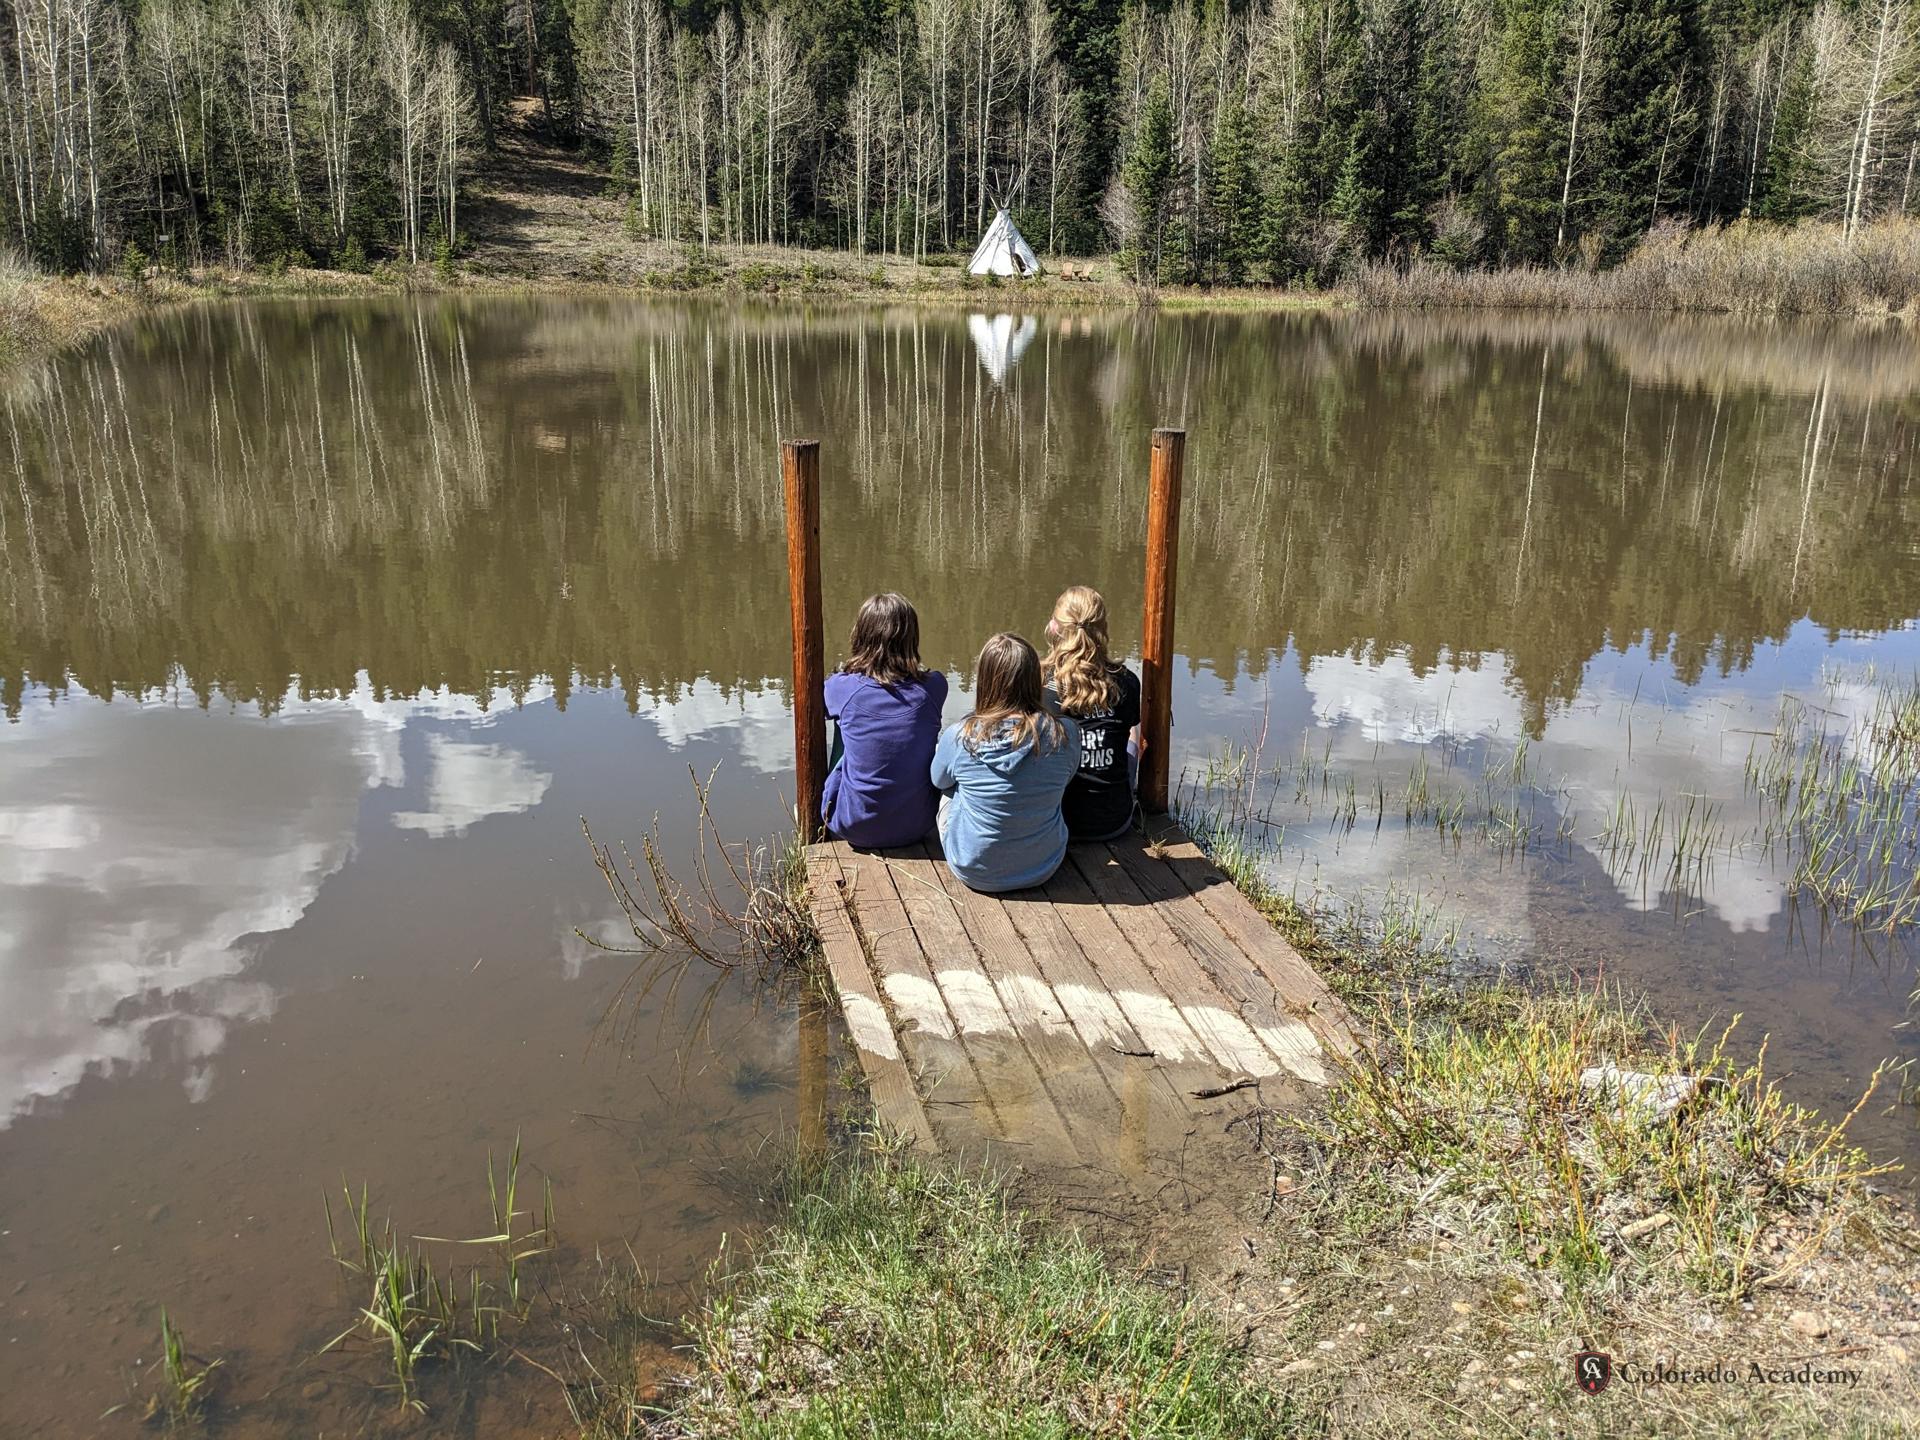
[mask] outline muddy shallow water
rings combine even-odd
[[[1620,977],[1688,1027],[1737,1013],[1808,1104],[1847,1106],[1878,1062],[1913,1058],[1911,942],[1829,923],[1790,896],[1791,864],[1745,845],[1748,759],[1791,693],[1829,712],[1920,665],[1919,361],[1906,335],[1699,323],[1354,316],[1018,318],[497,299],[255,305],[164,314],[9,381],[0,527],[0,1425],[36,1436],[132,1432],[116,1405],[155,1355],[160,1304],[222,1369],[218,1421],[232,1434],[389,1425],[376,1357],[347,1348],[313,1360],[358,1303],[329,1258],[321,1192],[367,1180],[379,1210],[416,1233],[479,1233],[487,1224],[486,1163],[522,1136],[530,1167],[554,1181],[562,1248],[550,1273],[575,1278],[626,1246],[670,1298],[686,1296],[726,1235],[754,1222],[764,1173],[819,1089],[792,1000],[698,974],[644,998],[624,1046],[588,1044],[631,964],[578,938],[619,932],[578,825],[636,841],[657,812],[671,854],[691,853],[689,773],[713,770],[720,823],[740,838],[778,830],[791,774],[777,439],[820,435],[830,650],[862,593],[898,587],[920,604],[928,658],[964,681],[979,639],[1005,625],[1036,634],[1059,587],[1084,580],[1107,590],[1121,648],[1137,650],[1147,429],[1182,422],[1191,432],[1177,640],[1176,772],[1242,744],[1321,777],[1277,782],[1274,875],[1304,892],[1419,899],[1496,958]],[[1533,834],[1520,846],[1404,820],[1396,798],[1343,822],[1335,795],[1398,792],[1425,766],[1435,790],[1475,795],[1522,751]],[[1715,806],[1725,851],[1676,875],[1603,843],[1608,817],[1689,797]],[[402,1428],[491,1432],[561,1423],[557,1386],[496,1369]],[[1880,1156],[1920,1155],[1894,1084],[1859,1122]]]

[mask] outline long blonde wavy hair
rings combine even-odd
[[[1119,688],[1111,673],[1107,611],[1103,597],[1089,586],[1072,586],[1058,597],[1047,630],[1051,644],[1041,666],[1044,679],[1054,687],[1062,711],[1078,718],[1112,705],[1118,698]]]

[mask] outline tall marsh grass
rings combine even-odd
[[[223,1363],[219,1358],[202,1362],[191,1355],[181,1334],[164,1307],[160,1311],[161,1356],[159,1389],[149,1402],[146,1418],[163,1417],[169,1429],[199,1422],[204,1416],[208,1393],[214,1373]]]
[[[1920,922],[1920,676],[1891,674],[1869,667],[1832,669],[1817,695],[1784,694],[1770,726],[1728,732],[1750,737],[1742,793],[1666,792],[1635,779],[1629,721],[1627,766],[1607,811],[1583,825],[1566,787],[1541,771],[1525,739],[1506,754],[1485,754],[1473,769],[1455,766],[1459,751],[1443,737],[1415,755],[1402,782],[1378,768],[1371,776],[1333,768],[1331,739],[1317,751],[1305,737],[1298,751],[1275,763],[1263,759],[1261,744],[1232,745],[1180,776],[1174,810],[1201,847],[1251,896],[1266,892],[1268,875],[1292,828],[1296,835],[1312,827],[1337,838],[1394,825],[1430,830],[1448,846],[1471,841],[1501,859],[1541,850],[1570,857],[1581,847],[1602,860],[1615,883],[1651,901],[1666,895],[1676,907],[1712,892],[1724,864],[1783,864],[1786,897],[1858,936],[1909,934]]]
[[[780,840],[756,844],[726,841],[710,806],[716,769],[704,782],[689,770],[699,828],[690,881],[676,874],[666,858],[669,847],[661,838],[658,815],[642,838],[638,859],[626,844],[601,845],[583,816],[581,823],[593,857],[629,929],[633,944],[611,944],[580,929],[574,933],[593,947],[625,954],[672,953],[696,958],[719,969],[729,969],[751,958],[766,972],[790,965],[804,967],[818,952],[818,941],[807,904],[805,854],[795,832]]]
[[[1758,315],[1912,317],[1920,289],[1920,220],[1896,216],[1864,227],[1850,240],[1838,224],[1805,223],[1789,228],[1747,221],[1695,229],[1671,220],[1656,225],[1618,265],[1605,269],[1516,266],[1490,270],[1459,270],[1422,258],[1405,265],[1381,262],[1364,265],[1353,277],[1352,288],[1361,306],[1412,308],[1484,307],[1547,310],[1687,311]]]
[[[1605,1285],[1620,1266],[1676,1267],[1691,1290],[1734,1300],[1804,1264],[1865,1195],[1865,1182],[1893,1167],[1873,1165],[1846,1137],[1849,1123],[1869,1101],[1882,1076],[1877,1072],[1852,1111],[1834,1123],[1786,1100],[1768,1076],[1764,1042],[1750,1062],[1732,1058],[1735,1021],[1717,1034],[1653,1036],[1643,1015],[1607,988],[1511,997],[1478,1018],[1430,1023],[1411,997],[1384,1010],[1374,1022],[1378,1048],[1358,1055],[1329,1093],[1326,1114],[1278,1116],[1325,1157],[1331,1187],[1379,1187],[1393,1193],[1414,1228],[1558,1273],[1571,1286]],[[1619,1093],[1582,1084],[1583,1072],[1610,1063],[1696,1084],[1689,1099],[1667,1116]]]
[[[357,1306],[356,1321],[323,1347],[328,1351],[359,1338],[380,1354],[402,1407],[425,1413],[416,1378],[425,1366],[489,1352],[500,1341],[503,1321],[526,1321],[533,1306],[526,1263],[553,1250],[557,1242],[551,1181],[545,1182],[539,1214],[521,1203],[522,1149],[517,1134],[502,1170],[488,1152],[487,1191],[491,1231],[483,1236],[459,1239],[423,1235],[403,1236],[388,1219],[375,1222],[364,1183],[357,1194],[343,1184],[344,1224],[336,1217],[331,1197],[322,1194],[331,1256],[368,1298]],[[492,1252],[499,1268],[490,1272],[477,1263],[465,1269],[436,1256],[433,1245]]]
[[[1762,811],[1757,843],[1769,854],[1783,855],[1792,863],[1789,884],[1792,895],[1810,900],[1824,917],[1863,929],[1893,933],[1920,924],[1920,675],[1901,683],[1883,683],[1871,672],[1852,682],[1830,676],[1825,704],[1811,705],[1791,695],[1783,698],[1774,728],[1747,756],[1745,780]]]

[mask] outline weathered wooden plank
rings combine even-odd
[[[1171,1139],[1168,1128],[1184,1126],[1190,1107],[1175,1077],[1188,1079],[1190,1089],[1206,1088],[1209,1082],[1197,1065],[1182,1065],[1154,1054],[1085,950],[1054,896],[1050,887],[1000,897],[1003,908],[1041,971],[1058,995],[1121,1109],[1122,1133],[1135,1140],[1142,1160],[1147,1143],[1154,1138]],[[1094,924],[1085,927],[1090,938],[1132,958],[1126,943],[1098,904],[1071,906]],[[1178,1013],[1163,994],[1155,1002],[1164,1012]],[[1138,978],[1151,984],[1143,970]],[[1072,866],[1061,867],[1072,877]]]
[[[1128,840],[1108,845],[1109,853],[1154,904],[1155,912],[1180,939],[1184,947],[1224,995],[1236,1005],[1239,1015],[1289,1072],[1312,1084],[1325,1084],[1321,1044],[1312,1029],[1283,1009],[1274,986],[1164,861],[1153,857],[1136,841]]]
[[[1162,841],[1150,852],[1133,841],[1074,847],[1067,865],[1042,889],[997,897],[969,891],[939,859],[935,845],[882,854],[855,852],[838,841],[809,847],[810,901],[848,1022],[882,1114],[923,1143],[952,1149],[967,1137],[1035,1146],[1035,1158],[1117,1167],[1138,1183],[1191,1138],[1190,1094],[1243,1074],[1279,1083],[1322,1080],[1321,1059],[1358,1042],[1349,1015],[1321,980],[1176,827],[1162,825]]]
[[[929,1009],[936,1003],[944,1008],[991,1111],[992,1124],[980,1138],[1036,1146],[1044,1153],[1078,1155],[1065,1119],[977,954],[973,951],[950,905],[924,935],[915,927],[893,882],[892,869],[901,852],[865,853],[842,850],[842,870],[862,877],[854,889],[857,922],[874,943],[874,966],[887,997]],[[949,963],[932,966],[925,947],[930,937]],[[955,953],[955,942],[966,950]]]
[[[1009,924],[996,928],[987,922],[986,907],[992,897],[975,896],[924,846],[887,852],[886,867],[936,976],[944,980],[950,970],[968,984],[983,982],[992,987],[1000,1004],[995,1019],[1024,1035],[1077,1043],[1070,1021],[1059,1000],[1014,940]]]
[[[1239,1014],[1236,1006],[1221,992],[1150,900],[1105,846],[1079,846],[1070,850],[1070,859],[1189,1026],[1204,1041],[1218,1063],[1232,1073],[1262,1078],[1287,1075],[1287,1067],[1273,1055]]]
[[[894,1033],[892,1020],[881,997],[843,901],[838,861],[821,845],[808,848],[809,907],[841,1004],[843,1016],[881,1119],[910,1137],[928,1152],[938,1150],[938,1142]]]
[[[1083,1082],[1073,1080],[1073,1070],[1087,1068],[1087,1050],[1078,1042],[1060,1004],[1024,954],[1005,954],[971,914],[977,897],[923,847],[887,852],[887,874],[922,939],[938,982],[998,999],[1000,1026],[965,1038],[975,1068],[988,1081],[1002,1125],[1002,1139],[1028,1141],[1056,1154],[1084,1155],[1099,1126],[1086,1120]],[[1009,1115],[1013,1106],[1020,1106],[1020,1120]]]
[[[1196,1032],[1154,974],[1143,964],[1135,949],[1088,884],[1071,856],[1042,889],[1069,934],[1073,937],[1115,1007],[1121,1013],[1138,1043],[1124,1043],[1123,1049],[1150,1051],[1156,1058],[1172,1066],[1204,1067],[1210,1078],[1218,1078],[1214,1057],[1205,1040]]]
[[[1168,868],[1202,904],[1272,985],[1282,1009],[1311,1026],[1328,1052],[1339,1057],[1351,1056],[1364,1044],[1362,1035],[1345,1004],[1327,987],[1326,982],[1246,896],[1176,827],[1160,841]]]
[[[1082,949],[1043,888],[1000,897],[999,908],[1013,931],[1005,943],[1023,946],[1037,974],[1043,978],[1070,1020],[1079,1043],[1092,1052],[1109,1054],[1144,1051],[1147,1047],[1110,992],[1107,985],[1083,955]]]
[[[1004,897],[971,892],[928,847],[910,862],[896,862],[894,873],[905,889],[919,889],[913,882],[922,878],[940,887],[940,896],[930,907],[984,968],[1000,995],[1048,1092],[1082,1153],[1098,1154],[1118,1121],[1118,1096],[1100,1061],[1113,1058],[1109,1050],[1098,1056],[1074,1027],[1062,1001],[1039,964],[1040,957],[1014,924]]]
[[[997,1125],[995,1094],[975,1068],[961,1037],[961,1029],[925,962],[910,923],[899,905],[876,857],[853,852],[843,841],[827,842],[840,871],[845,902],[868,955],[871,971],[894,1019],[896,1032],[926,1103],[943,1110],[950,1105],[984,1113],[980,1118],[990,1131]]]

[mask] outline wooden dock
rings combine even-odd
[[[995,897],[972,893],[944,866],[936,844],[865,853],[833,840],[807,847],[810,903],[850,1032],[882,1119],[931,1151],[1013,1146],[1032,1162],[1151,1172],[1158,1157],[1182,1153],[1200,1115],[1217,1113],[1223,1096],[1289,1108],[1324,1082],[1331,1059],[1352,1053],[1358,1041],[1351,1018],[1317,974],[1169,819],[1157,817],[1153,837],[1074,846],[1058,874],[1043,887]]]
[[[1159,427],[1150,438],[1138,797],[1149,831],[1114,843],[1078,845],[1046,886],[994,897],[972,893],[948,871],[935,844],[868,853],[824,837],[821,804],[828,760],[819,553],[819,442],[782,442],[793,652],[795,812],[807,856],[810,904],[850,1032],[882,1119],[930,1151],[1015,1147],[1018,1158],[1050,1173],[1053,1190],[1157,1198],[1178,1184],[1183,1215],[1194,1208],[1196,1173],[1224,1174],[1222,1138],[1258,1107],[1299,1106],[1359,1042],[1349,1014],[1316,973],[1167,817],[1177,561],[1185,431]]]

